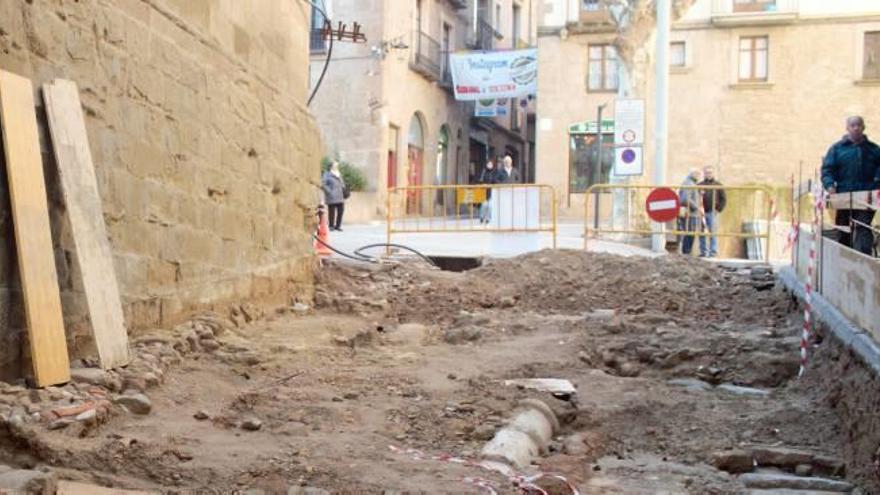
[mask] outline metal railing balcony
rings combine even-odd
[[[471,42],[469,47],[475,50],[493,50],[495,45],[495,40],[498,35],[493,26],[489,23],[482,19],[479,19],[475,28]]]
[[[440,80],[442,75],[441,45],[438,41],[421,31],[414,31],[411,49],[410,67],[417,72],[434,81]]]
[[[453,89],[453,82],[451,74],[451,69],[450,65],[449,52],[441,52],[442,64],[441,77],[439,81],[440,86],[446,89],[451,90]]]

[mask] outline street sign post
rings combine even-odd
[[[620,99],[615,102],[615,153],[614,176],[639,176],[643,174],[643,154],[645,110],[645,101],[641,99]]]
[[[646,210],[649,217],[652,220],[659,223],[665,223],[677,219],[680,203],[678,195],[673,189],[663,187],[657,188],[651,191],[646,200]]]

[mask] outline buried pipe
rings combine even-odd
[[[514,412],[510,421],[496,433],[492,440],[485,445],[481,452],[481,456],[485,461],[501,463],[520,469],[524,468],[532,464],[534,459],[547,452],[548,445],[560,427],[558,419],[549,406],[542,401],[535,399],[527,399],[520,402]]]

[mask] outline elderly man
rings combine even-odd
[[[847,134],[830,148],[825,157],[822,168],[822,185],[828,193],[841,193],[876,189],[880,187],[880,147],[869,140],[865,134],[865,124],[862,117],[854,116],[846,119]],[[868,255],[872,255],[873,235],[869,228],[875,213],[869,210],[843,209],[836,212],[835,224],[846,228],[838,238],[841,243]]]
[[[705,233],[699,239],[700,253],[700,257],[713,258],[718,255],[718,240],[717,235],[719,219],[719,215],[725,208],[727,201],[727,196],[725,190],[719,188],[722,184],[715,177],[715,171],[713,167],[708,166],[703,169],[703,180],[698,184],[701,186],[709,186],[705,189],[700,191],[702,195],[703,206],[705,213],[702,229]]]
[[[504,156],[502,161],[503,165],[502,169],[498,171],[498,182],[506,184],[518,184],[522,183],[521,177],[518,169],[513,167],[513,159],[509,154]]]
[[[700,180],[700,171],[696,168],[691,168],[682,185],[686,187],[679,190],[679,196],[681,207],[678,222],[679,230],[686,233],[681,235],[680,242],[681,253],[685,255],[690,255],[692,251],[695,236],[693,233],[698,231],[701,220],[704,213],[701,196],[698,189],[694,188]]]

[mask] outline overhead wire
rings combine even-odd
[[[317,93],[320,88],[328,70],[332,55],[333,47],[333,36],[330,34],[328,48],[322,71],[307,101],[307,107],[310,106]],[[325,10],[324,0],[320,0],[323,7],[318,6],[316,2],[311,0],[302,0],[310,5],[321,14],[324,20],[324,25],[332,27],[332,22]]]

